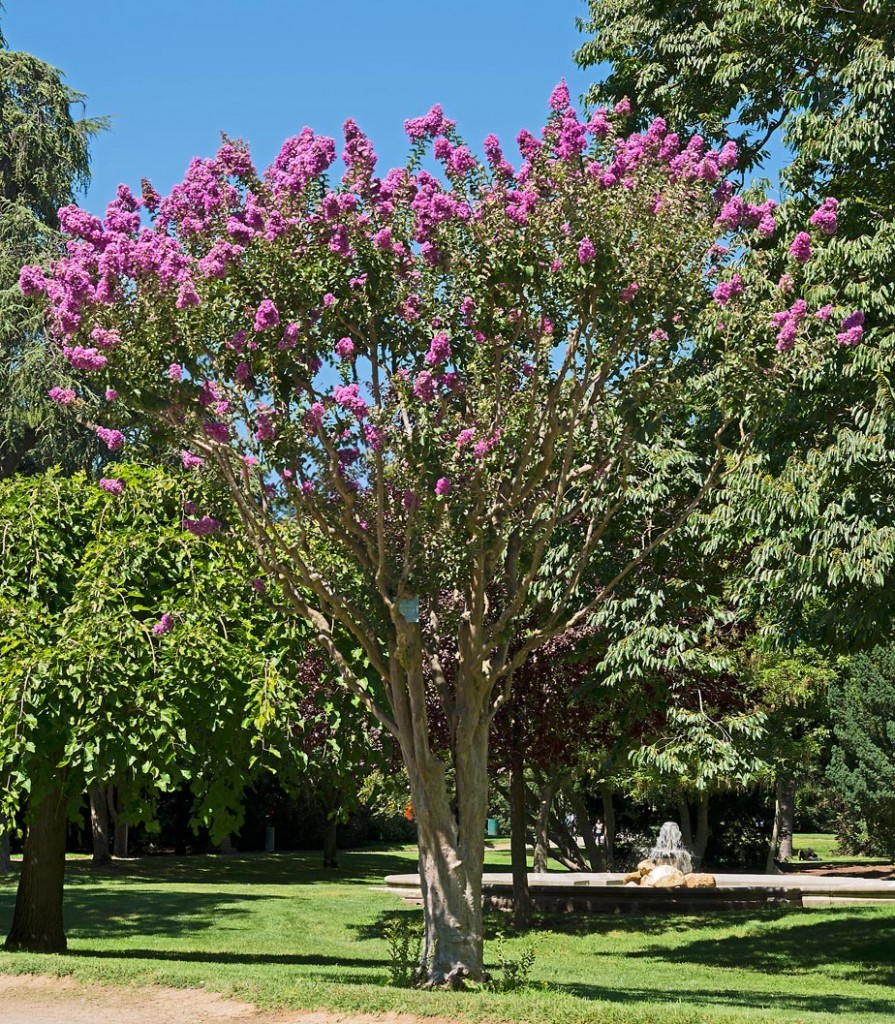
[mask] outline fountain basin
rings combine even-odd
[[[829,906],[871,903],[895,903],[895,881],[798,875],[715,874],[717,888],[661,889],[625,886],[622,873],[593,873],[551,872],[529,874],[529,885],[534,908],[543,913],[651,914],[668,912],[699,913],[717,910],[752,910],[776,906]],[[512,876],[508,873],[486,873],[483,877],[483,906],[487,909],[512,910]],[[386,889],[410,904],[421,904],[419,876],[415,874],[390,875],[385,879]]]

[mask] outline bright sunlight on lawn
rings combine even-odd
[[[527,937],[507,939],[508,956],[516,957],[530,941],[536,952],[533,989],[509,994],[417,992],[387,986],[388,950],[381,931],[387,915],[419,913],[402,907],[396,897],[377,889],[386,873],[413,871],[416,851],[409,848],[341,853],[342,868],[336,873],[319,870],[319,855],[147,858],[97,873],[84,860],[71,863],[66,907],[70,952],[66,957],[0,953],[0,971],[69,974],[80,980],[201,987],[245,998],[262,1006],[363,1011],[407,1010],[423,1015],[446,1014],[459,1021],[507,1021],[566,1024],[593,1022],[688,1024],[692,1022],[890,1022],[895,1016],[895,912],[882,907],[716,914],[713,918],[559,918]],[[0,880],[0,932],[7,926],[12,913],[14,877]],[[491,852],[486,869],[507,869],[508,854]],[[489,921],[489,938],[505,922],[494,916]],[[486,946],[486,959],[493,968],[494,942]]]

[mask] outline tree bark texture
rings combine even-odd
[[[772,829],[770,838],[766,863],[765,872],[769,874],[773,874],[779,872],[776,865],[777,851],[780,828],[780,780],[778,780],[775,789],[775,799]]]
[[[605,863],[607,871],[611,872],[615,870],[614,853],[614,846],[616,830],[616,825],[614,805],[614,787],[609,783],[602,783],[601,788],[601,795],[603,807]]]
[[[693,865],[695,870],[699,870],[702,864],[710,833],[709,818],[709,795],[704,792],[699,795],[697,806],[697,816],[696,831],[693,846]]]
[[[30,808],[26,828],[22,866],[17,893],[12,926],[5,945],[6,950],[48,953],[64,953],[67,946],[63,922],[63,902],[67,821],[67,810],[62,790],[56,789],[49,792],[37,807]]]
[[[451,714],[451,755],[454,779],[454,794],[449,789],[445,762],[430,749],[419,627],[413,623],[401,628],[397,648],[391,660],[390,697],[399,731],[398,740],[409,777],[414,818],[418,829],[419,866],[424,913],[424,932],[418,979],[425,986],[461,987],[467,980],[479,982],[485,979],[483,957],[482,877],[488,804],[488,778],[487,773],[490,691],[483,679],[460,664]]]
[[[793,856],[793,838],[794,828],[796,780],[790,777],[783,777],[777,781],[777,803],[779,807],[778,856],[781,861],[790,861]]]
[[[683,843],[687,850],[692,852],[694,848],[692,825],[689,803],[685,797],[681,796],[678,800],[679,821]]]
[[[105,786],[101,784],[93,784],[89,790],[89,798],[93,843],[92,863],[99,865],[106,864],[111,861],[108,806]]]
[[[558,779],[550,778],[541,786],[538,796],[538,803],[532,869],[534,873],[543,873],[548,870],[550,818],[554,798],[558,788]]]
[[[2,830],[2,834],[0,834],[0,874],[4,874],[9,872],[11,865],[11,853],[10,832],[7,826],[8,822],[4,815],[0,815],[0,830]]]
[[[116,858],[126,858],[128,854],[128,838],[129,828],[123,809],[118,802],[119,794],[115,787],[110,784],[107,788],[107,805],[113,820],[113,853]]]
[[[604,850],[597,843],[592,822],[584,801],[580,794],[570,786],[567,791],[570,808],[575,816],[579,831],[583,839],[591,872],[601,872],[607,870],[605,866]]]
[[[526,929],[530,927],[532,918],[532,908],[528,880],[526,810],[526,788],[522,760],[520,756],[515,760],[510,772],[511,853],[513,890],[514,922],[517,929]]]

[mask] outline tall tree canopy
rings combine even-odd
[[[23,301],[17,286],[20,265],[38,259],[59,244],[57,211],[89,184],[89,143],[106,125],[105,119],[75,116],[85,97],[65,84],[61,72],[28,53],[10,51],[0,33],[0,476],[58,461],[76,466],[92,450],[83,431],[58,415],[58,409],[47,397],[47,392],[60,378],[62,365],[55,350],[45,345],[40,321]]]
[[[858,359],[769,411],[756,441],[752,472],[741,474],[719,509],[711,533],[747,555],[736,596],[764,609],[764,618],[805,636],[805,609],[815,635],[832,642],[871,644],[890,635],[895,558],[893,492],[895,329],[895,45],[892,32],[895,5],[887,0],[850,4],[725,0],[719,3],[669,4],[654,0],[590,0],[590,14],[578,26],[590,38],[578,49],[577,62],[601,75],[588,94],[593,102],[611,103],[627,95],[640,122],[659,112],[674,130],[695,130],[711,140],[732,135],[740,144],[740,171],[759,170],[767,164],[769,142],[775,138],[786,146],[780,219],[794,228],[761,243],[769,273],[788,274],[808,253],[790,249],[796,225],[823,201],[827,210],[815,222],[836,235],[823,255],[824,267],[810,260],[805,268],[819,279],[837,281],[837,297],[863,310],[870,333]]]

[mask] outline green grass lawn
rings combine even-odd
[[[413,850],[406,848],[343,853],[338,873],[321,871],[318,855],[291,854],[142,859],[96,873],[85,860],[70,866],[66,908],[70,952],[66,957],[0,953],[0,971],[69,974],[82,981],[202,987],[247,999],[264,1007],[413,1012],[422,1015],[446,1014],[456,1021],[510,1021],[534,1024],[743,1022],[890,1023],[895,1016],[895,911],[877,907],[718,914],[706,917],[572,917],[553,919],[546,928],[506,942],[509,956],[517,956],[529,941],[537,951],[533,975],[540,987],[516,993],[432,993],[394,989],[387,985],[387,946],[381,934],[384,918],[393,913],[416,914],[391,895],[373,888],[389,873],[415,870]],[[0,932],[9,927],[13,903],[14,877],[0,878]],[[489,853],[488,868],[506,869],[508,853]],[[493,934],[501,919],[491,918],[488,927]]]
[[[797,858],[799,850],[810,849],[814,851],[823,862],[838,864],[883,864],[888,862],[884,859],[855,855],[847,855],[839,849],[835,835],[831,834],[818,834],[800,833],[793,836],[793,844],[795,857]]]

